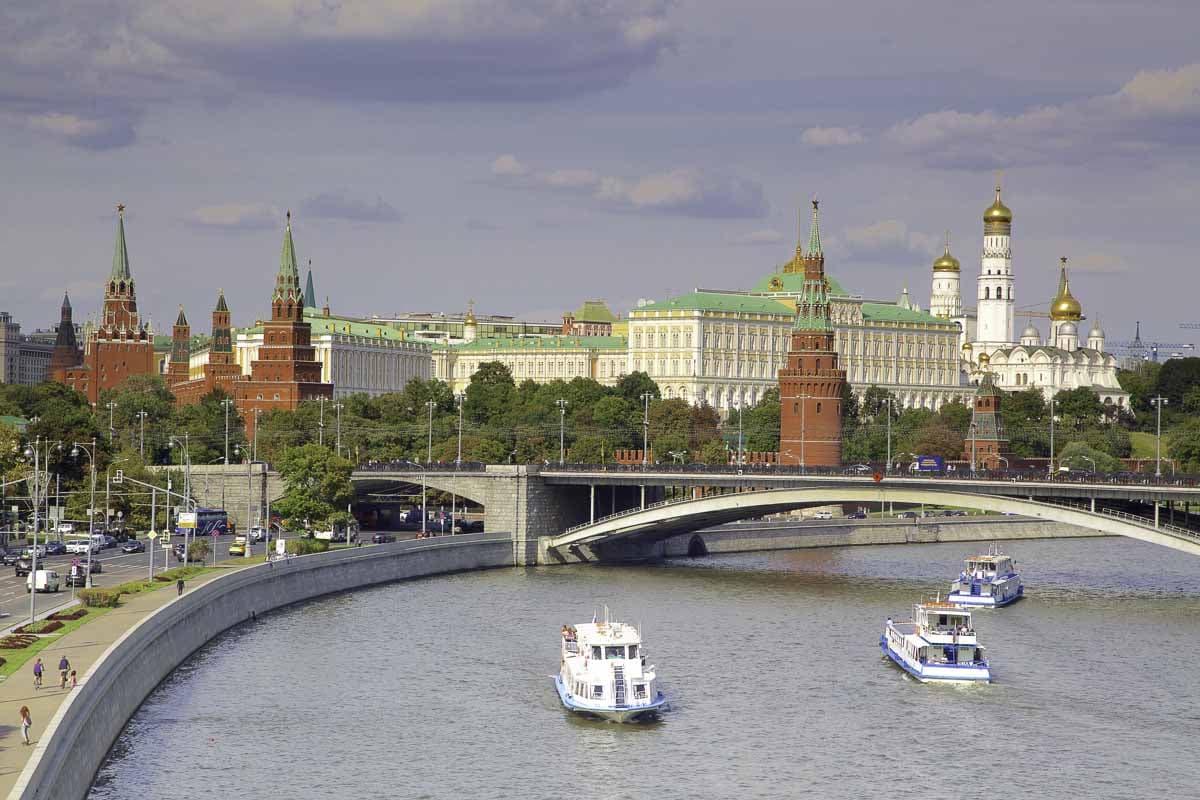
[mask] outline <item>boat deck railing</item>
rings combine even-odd
[[[579,650],[577,640],[564,640],[564,644],[566,652],[570,654],[578,654]]]

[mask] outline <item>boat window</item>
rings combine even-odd
[[[634,692],[635,698],[642,699],[646,698],[647,694],[645,684],[635,684],[634,688]]]
[[[624,659],[625,655],[624,646],[607,646],[605,649],[605,656],[606,660]]]
[[[638,645],[630,645],[628,649],[628,655],[629,659],[636,659],[638,656]]]
[[[603,694],[603,689],[602,685],[593,685],[593,689],[592,698],[602,698]]]
[[[601,646],[592,646],[592,658],[597,659],[601,659],[602,655]]]

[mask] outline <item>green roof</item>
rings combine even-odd
[[[896,322],[932,324],[942,326],[956,327],[955,323],[950,320],[937,317],[926,312],[907,309],[895,304],[863,302],[862,309],[864,321],[871,322]]]
[[[691,293],[648,304],[632,310],[631,313],[654,311],[692,310],[791,316],[795,313],[791,308],[772,299],[759,296],[696,291]]]
[[[118,221],[117,234],[110,276],[110,281],[131,281],[131,275],[128,258],[123,221],[123,214],[124,206],[120,206],[118,210]]]
[[[20,417],[8,415],[0,415],[0,425],[14,429],[20,433],[25,433],[29,425],[31,424],[29,420]]]
[[[572,313],[573,318],[578,322],[613,323],[619,320],[602,300],[588,300],[579,309]]]
[[[800,272],[783,273],[782,270],[766,276],[753,287],[752,291],[759,292],[773,292],[787,294],[797,294],[803,291],[805,278],[804,273]],[[829,284],[828,296],[833,297],[849,297],[849,293],[830,275],[826,274],[826,279]],[[779,280],[778,288],[772,287],[773,278]]]
[[[471,342],[450,345],[455,352],[480,352],[530,350],[577,350],[581,349],[602,350],[626,350],[628,341],[626,337],[618,336],[548,336],[550,337],[490,338],[477,339]]]
[[[352,319],[320,314],[311,309],[306,309],[303,318],[310,326],[312,336],[335,333],[374,339],[423,343],[420,339],[407,337],[403,331],[385,322],[370,323]],[[254,334],[263,332],[262,324],[251,327],[234,329],[234,337],[238,333]]]

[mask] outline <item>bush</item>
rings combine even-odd
[[[5,649],[19,649],[24,648],[38,641],[38,637],[33,635],[23,634],[25,635],[10,635],[0,638],[0,648]]]
[[[113,589],[104,589],[95,588],[91,589],[82,589],[76,595],[84,607],[95,608],[111,608],[117,606],[120,596],[120,592]]]
[[[45,634],[53,632],[65,626],[64,623],[60,621],[46,619],[25,624],[14,629],[14,633],[19,634]]]
[[[329,549],[329,541],[307,538],[286,539],[286,552],[293,555],[302,555],[325,552]]]
[[[155,575],[155,580],[165,582],[173,582],[179,579],[187,579],[199,574],[203,571],[203,567],[189,566],[181,566],[160,573]]]

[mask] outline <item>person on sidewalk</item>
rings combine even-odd
[[[31,715],[28,706],[22,706],[19,711],[20,717],[21,731],[23,739],[23,744],[27,745],[31,744],[29,734],[32,723]]]
[[[68,659],[64,654],[60,659],[58,666],[61,679],[60,688],[65,689],[67,685],[68,675],[70,671],[70,663]]]
[[[70,672],[70,688],[72,689],[76,688],[77,684],[77,672],[73,668]]]
[[[182,596],[184,589],[184,580],[181,578],[177,580],[177,595]]]
[[[42,685],[42,681],[44,666],[41,658],[38,657],[33,668],[34,680],[34,686],[35,690],[40,689]]]

